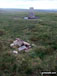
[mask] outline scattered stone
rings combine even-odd
[[[25,17],[23,18],[27,20],[28,18],[29,17]]]
[[[18,54],[18,53],[15,49],[13,52],[14,54]]]

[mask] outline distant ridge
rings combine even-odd
[[[6,8],[0,8],[0,12],[20,12],[25,11],[26,12],[30,10],[28,9],[21,9],[9,8],[10,9]],[[33,9],[37,12],[57,12],[57,9]]]
[[[43,12],[57,12],[57,9],[36,9],[36,11]]]

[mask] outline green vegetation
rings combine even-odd
[[[27,11],[26,13],[24,12],[13,12],[7,13],[7,12],[5,13],[0,13],[0,76],[41,76],[41,71],[57,71],[57,13],[51,13],[35,12],[37,17],[39,17],[39,19],[28,20],[24,20],[23,17],[28,15]],[[36,46],[31,48],[30,52],[24,53],[26,52],[20,52],[20,53],[16,55],[12,53],[13,49],[11,47],[10,49],[10,44],[14,41],[16,37],[18,37],[26,41],[32,43],[30,44],[35,44]]]

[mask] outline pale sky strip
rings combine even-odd
[[[0,8],[22,8],[26,9],[30,7],[34,7],[36,9],[57,9],[57,0],[0,0]]]

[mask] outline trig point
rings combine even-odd
[[[30,7],[29,12],[29,17],[27,18],[31,19],[34,19],[35,18],[34,9],[33,7]]]
[[[29,13],[28,17],[24,17],[24,19],[38,19],[35,15],[34,11],[35,11],[33,7],[30,7],[29,9]]]

